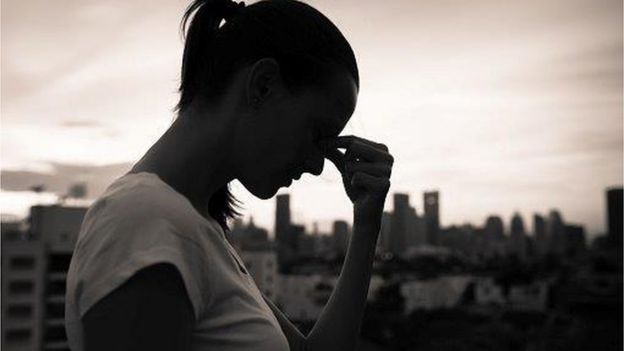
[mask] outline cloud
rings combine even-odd
[[[64,127],[75,128],[91,128],[102,127],[102,125],[100,122],[93,120],[63,120],[65,121],[61,121],[60,125]]]
[[[133,164],[127,163],[110,164],[101,166],[68,164],[54,162],[49,163],[51,168],[50,172],[41,172],[25,170],[2,170],[0,174],[2,190],[13,191],[29,191],[33,185],[43,185],[46,191],[56,193],[60,195],[65,194],[71,185],[79,181],[83,181],[87,183],[87,196],[90,198],[95,198],[101,194],[110,183],[130,169]]]

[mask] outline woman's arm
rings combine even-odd
[[[179,350],[183,351],[191,349],[191,338],[194,326],[194,318],[193,308],[186,292],[182,278],[176,267],[167,263],[159,263],[140,270],[119,287],[99,301],[82,317],[85,351],[114,350]]]
[[[318,350],[326,351],[337,350],[351,350],[355,349],[367,296],[376,242],[375,232],[379,231],[374,223],[369,224],[364,220],[355,220],[353,232],[348,251],[339,279],[333,293],[314,327],[306,338],[298,329],[269,298],[263,297],[280,323],[281,328],[287,338],[291,351]]]
[[[307,350],[317,351],[348,350],[354,350],[359,336],[360,327],[363,316],[369,285],[376,242],[380,226],[376,221],[361,219],[354,219],[353,233],[341,272],[335,288],[323,311],[307,338]]]
[[[384,145],[353,136],[346,136],[324,141],[322,147],[328,159],[333,162],[341,173],[346,192],[354,206],[354,226],[347,253],[337,284],[319,318],[306,338],[269,299],[265,299],[277,318],[289,342],[291,350],[330,351],[342,351],[355,350],[357,344],[367,296],[376,244],[379,235],[385,199],[390,186],[389,179],[394,159],[388,152],[388,148]],[[347,148],[346,154],[342,154],[337,148]]]
[[[376,244],[381,226],[381,220],[386,196],[390,186],[390,176],[394,159],[388,152],[388,148],[384,145],[353,136],[343,136],[335,139],[325,140],[322,145],[327,158],[334,163],[342,175],[344,187],[354,207],[354,219],[353,230],[348,249],[338,282],[328,302],[306,340],[306,349],[312,351],[355,350],[366,303]],[[336,149],[346,148],[345,154]]]

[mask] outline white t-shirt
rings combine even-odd
[[[198,213],[188,200],[153,173],[141,172],[122,176],[113,182],[88,210],[83,221],[67,275],[65,321],[69,345],[73,351],[84,351],[81,319],[94,304],[118,287],[140,269],[156,263],[166,262],[174,264],[181,274],[195,314],[195,325],[192,350],[246,351],[251,350],[289,351],[288,343],[275,316],[266,303],[240,257],[228,242],[220,225],[213,219],[206,219]],[[245,268],[243,273],[239,266]]]

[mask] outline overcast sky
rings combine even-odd
[[[481,223],[491,214],[500,214],[508,225],[512,213],[520,211],[529,227],[532,214],[558,208],[566,221],[585,225],[590,235],[604,231],[606,186],[622,185],[622,8],[621,0],[505,0],[355,1],[320,0],[307,2],[328,16],[341,30],[356,52],[361,78],[361,89],[356,110],[344,134],[354,134],[387,144],[395,157],[391,192],[408,192],[418,213],[422,213],[422,190],[436,189],[441,192],[441,224]],[[71,172],[71,165],[103,166],[137,161],[172,122],[183,46],[178,30],[179,21],[187,2],[182,0],[98,1],[75,0],[43,1],[2,1],[2,93],[1,168],[6,171]],[[295,220],[309,224],[316,220],[324,230],[334,218],[350,219],[351,209],[335,169],[328,161],[323,176],[306,175],[284,192],[290,192]],[[274,202],[255,199],[237,182],[233,190],[246,205],[245,215],[253,214],[258,224],[272,229]],[[14,190],[3,178],[1,212],[22,214],[34,197]],[[75,171],[62,176],[76,177]],[[389,194],[387,209],[392,208]]]

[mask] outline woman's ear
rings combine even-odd
[[[274,92],[277,87],[276,83],[281,80],[279,63],[273,58],[262,58],[255,62],[252,66],[248,74],[246,82],[246,87],[247,103],[254,109],[259,108]]]

